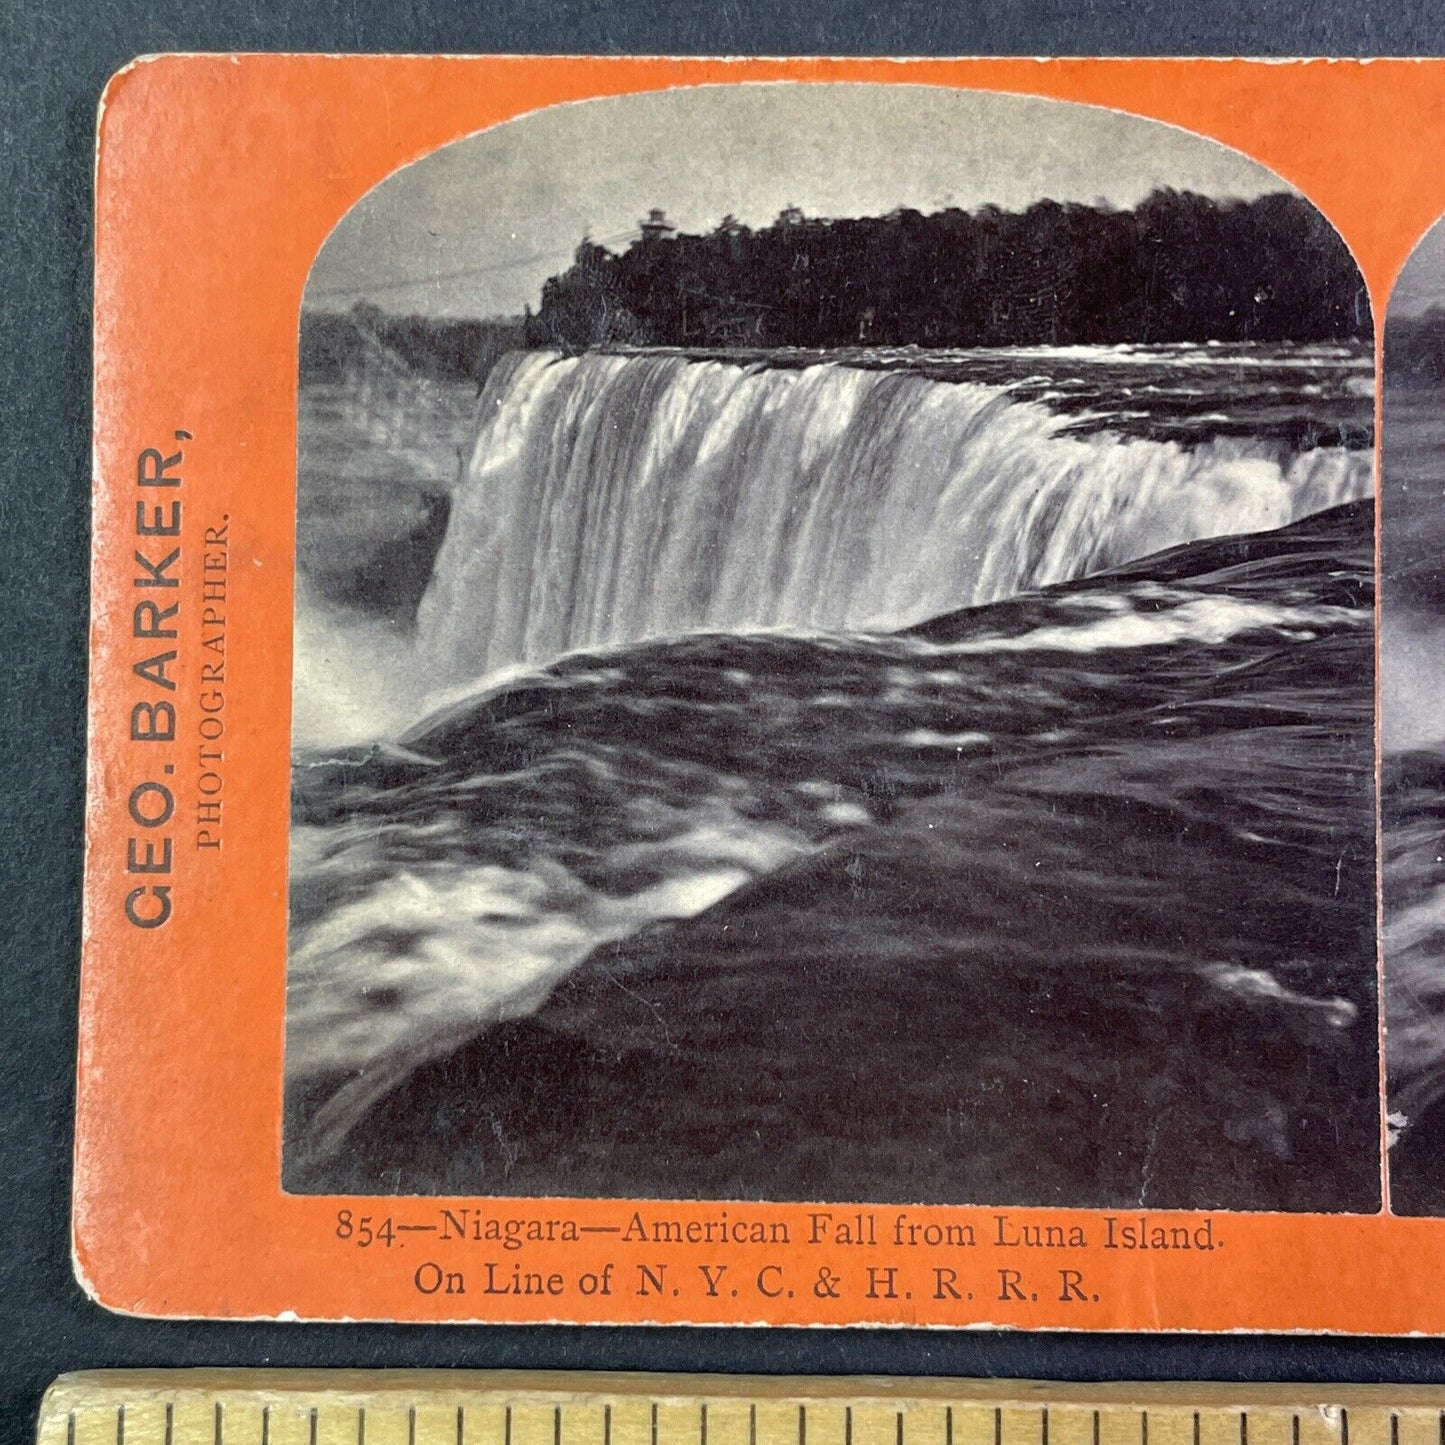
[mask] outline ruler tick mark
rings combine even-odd
[[[904,1416],[903,1411],[899,1410],[896,1416],[896,1445],[904,1445]]]
[[[612,1421],[612,1408],[610,1404],[604,1405],[603,1428],[603,1437],[604,1445],[611,1445]]]
[[[1193,1433],[1192,1435],[1193,1445],[1200,1445],[1201,1437],[1201,1424],[1199,1411],[1193,1412]],[[1441,1445],[1445,1445],[1444,1441]]]
[[[1094,1410],[1092,1414],[1092,1445],[1100,1445],[1100,1411]],[[1198,1445],[1197,1438],[1195,1444]]]
[[[806,1407],[800,1404],[798,1416],[798,1445],[806,1445],[807,1426],[806,1415]]]
[[[271,1406],[268,1404],[263,1407],[262,1416],[261,1445],[269,1445],[270,1437],[270,1420]]]
[[[125,1437],[125,1405],[121,1404],[117,1410],[117,1422],[116,1437],[117,1445],[124,1445]]]
[[[1047,1406],[1043,1406],[1041,1412],[1041,1445],[1049,1445],[1049,1411]]]
[[[364,1406],[358,1407],[357,1438],[358,1445],[365,1445],[366,1439],[366,1411]]]
[[[554,1407],[553,1436],[554,1445],[561,1445],[562,1435],[562,1413],[560,1405]]]
[[[708,1424],[707,1405],[704,1401],[700,1407],[699,1434],[700,1445],[707,1445],[708,1433]]]
[[[1292,1445],[1300,1445],[1300,1421],[1297,1413],[1292,1416]]]
[[[218,1399],[214,1408],[214,1418],[213,1425],[214,1445],[222,1445],[224,1429],[223,1424],[223,1403]]]
[[[1390,1439],[1391,1445],[1399,1445],[1399,1422],[1398,1415],[1392,1412],[1390,1419]]]
[[[465,1407],[459,1405],[457,1409],[456,1424],[456,1445],[463,1445],[465,1432]],[[510,1439],[510,1407],[508,1407],[507,1418],[507,1429],[508,1439]]]
[[[310,1411],[309,1418],[309,1437],[310,1445],[316,1445],[318,1434],[318,1412],[317,1407],[313,1406]]]
[[[1002,1419],[1001,1408],[996,1407],[994,1411],[994,1445],[1002,1445]],[[1097,1445],[1097,1434],[1096,1436],[1095,1445]]]
[[[1141,1445],[1149,1445],[1149,1427],[1148,1414],[1147,1410],[1141,1410]]]
[[[416,1406],[411,1406],[408,1410],[408,1445],[415,1445],[416,1417]]]
[[[953,1409],[951,1405],[946,1407],[945,1416],[945,1445],[954,1445],[953,1436]]]
[[[757,1414],[756,1405],[752,1403],[750,1407],[749,1424],[749,1445],[757,1445]],[[1442,1445],[1445,1445],[1445,1423],[1442,1423]],[[1445,1422],[1445,1415],[1442,1415],[1442,1422]]]
[[[76,1433],[76,1421],[74,1409],[68,1413],[67,1422],[67,1445],[75,1445]],[[168,1424],[169,1422],[169,1405],[168,1407]]]
[[[658,1406],[654,1402],[651,1407],[650,1418],[650,1433],[651,1445],[658,1445]]]
[[[1349,1445],[1349,1418],[1347,1408],[1341,1407],[1340,1411],[1341,1431],[1341,1445]]]
[[[1248,1445],[1248,1417],[1247,1412],[1241,1411],[1239,1419],[1239,1445]]]
[[[165,1408],[164,1429],[164,1445],[172,1445],[173,1437],[173,1404],[168,1402]]]

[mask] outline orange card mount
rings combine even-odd
[[[1003,1326],[1029,1328],[1445,1332],[1433,1261],[1445,1257],[1445,929],[1438,859],[1445,823],[1440,460],[1445,448],[1445,239],[1445,63],[170,56],[137,61],[109,85],[98,128],[91,756],[73,1240],[78,1276],[104,1306],[152,1317]]]

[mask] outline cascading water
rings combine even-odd
[[[1182,542],[1268,529],[1369,493],[1369,455],[1328,446],[1292,452],[1275,439],[1216,437],[1193,446],[1110,431],[1079,433],[1072,418],[999,385],[937,380],[906,368],[870,369],[829,362],[790,368],[662,354],[562,356],[534,351],[507,356],[493,371],[482,398],[480,428],[420,616],[420,650],[434,685],[455,687],[516,663],[544,663],[580,648],[712,630],[894,630],[952,610],[1079,578]]]

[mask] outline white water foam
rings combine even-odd
[[[332,1152],[370,1106],[422,1064],[448,1053],[489,1025],[530,1015],[541,1006],[558,983],[600,945],[635,934],[652,922],[695,917],[746,883],[809,851],[814,844],[795,830],[744,819],[721,801],[679,820],[682,829],[666,839],[617,845],[599,862],[619,874],[649,873],[659,881],[620,895],[590,887],[557,860],[538,854],[520,869],[469,860],[462,854],[459,819],[449,816],[423,830],[412,825],[405,841],[420,855],[410,867],[399,867],[385,855],[401,824],[379,829],[372,819],[325,828],[295,826],[291,836],[291,878],[307,890],[345,888],[345,899],[293,930],[288,964],[287,1051],[289,1080],[348,1075],[316,1115],[307,1149],[320,1158]]]
[[[293,653],[292,747],[303,749],[346,746],[395,736],[416,717],[419,699],[426,695],[423,660],[410,633],[385,620],[330,606],[315,596],[298,573]]]
[[[1018,635],[969,639],[954,643],[924,644],[932,654],[949,656],[1009,652],[1054,651],[1085,653],[1163,646],[1186,641],[1214,647],[1247,632],[1273,630],[1292,640],[1309,640],[1322,628],[1370,626],[1369,616],[1358,609],[1332,605],[1286,606],[1225,595],[1187,597],[1185,593],[1173,605],[1149,611],[1117,610],[1106,616],[1069,625],[1045,625]]]

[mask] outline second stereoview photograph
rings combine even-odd
[[[1445,1215],[1445,350],[1445,225],[1436,225],[1413,252],[1392,293],[1385,324],[1381,489],[1380,705],[1382,860],[1391,1205],[1395,1213]]]
[[[1381,1205],[1375,879],[1373,319],[1358,268],[1331,224],[1281,177],[1203,137],[1110,110],[1018,96],[901,85],[763,84],[699,87],[553,107],[445,146],[388,177],[343,217],[316,259],[300,310],[299,440],[284,1182],[290,1192],[846,1201],[1372,1212]],[[1445,533],[1441,506],[1416,532],[1385,537],[1406,645],[1445,660],[1431,538]],[[1440,805],[1445,769],[1426,698],[1420,734],[1386,740],[1399,820]],[[1395,836],[1397,946],[1437,928],[1437,858],[1416,865]],[[1437,1106],[1445,1074],[1427,1042],[1391,1058],[1409,1116]],[[1423,308],[1407,333],[1440,339],[1443,313]]]

